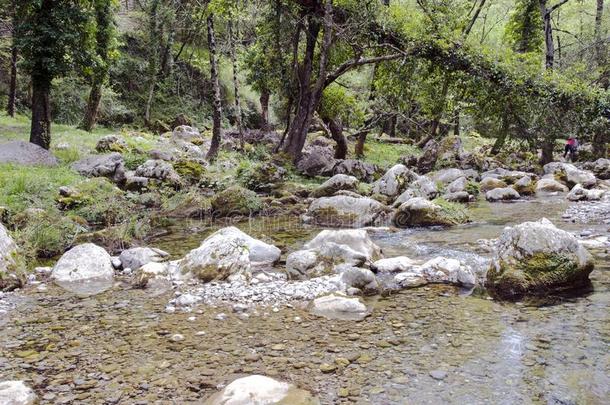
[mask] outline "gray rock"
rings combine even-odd
[[[401,257],[388,258],[379,260],[374,262],[371,266],[372,270],[378,273],[392,273],[405,272],[410,270],[417,266],[417,262],[405,256],[399,256]]]
[[[491,202],[502,201],[506,201],[519,199],[521,197],[518,192],[514,189],[510,187],[503,188],[497,188],[486,192],[486,200]]]
[[[529,294],[547,294],[554,291],[576,288],[588,285],[589,281],[588,277],[594,266],[592,257],[576,238],[573,234],[557,228],[545,218],[537,222],[526,222],[516,226],[506,228],[499,239],[496,252],[487,275],[486,286],[493,295],[502,298],[514,298]]]
[[[178,269],[179,273],[188,277],[195,277],[205,282],[228,279],[243,278],[247,279],[251,277],[251,264],[247,241],[242,237],[235,233],[225,233],[220,230],[207,237],[202,243],[200,247],[189,252],[179,265]]]
[[[462,191],[460,192],[459,192],[444,194],[442,198],[449,202],[457,202],[462,203],[471,202],[475,200],[475,197],[471,195],[467,192],[466,191]]]
[[[482,192],[486,192],[494,189],[501,188],[505,188],[508,186],[507,185],[504,181],[497,179],[493,177],[486,177],[481,180],[480,185],[480,189]]]
[[[531,176],[524,176],[518,180],[513,184],[513,188],[521,195],[530,195],[535,193],[535,185],[534,181]]]
[[[246,377],[240,378],[227,385],[223,390],[206,400],[202,405],[243,405],[250,404],[254,405],[279,404],[302,405],[318,405],[321,403],[308,392],[297,388],[293,385],[260,375],[253,375]]]
[[[51,277],[56,284],[67,290],[78,294],[89,295],[98,293],[104,291],[113,285],[114,271],[112,264],[112,258],[103,248],[91,243],[75,246],[62,256],[53,268]]]
[[[133,191],[140,191],[148,187],[150,178],[145,177],[137,176],[132,172],[127,172],[125,180],[125,184],[124,186],[126,190]]]
[[[310,308],[310,312],[315,315],[321,316],[329,319],[352,320],[361,320],[368,316],[369,312],[364,304],[357,298],[350,298],[340,294],[333,294],[317,298],[313,301]]]
[[[434,370],[429,373],[429,374],[433,379],[438,380],[444,380],[446,377],[447,379],[447,372],[442,370]]]
[[[175,128],[172,133],[172,140],[177,141],[187,141],[189,142],[196,138],[200,138],[201,135],[198,129],[190,126],[182,125]]]
[[[100,153],[121,152],[125,151],[128,147],[127,143],[120,137],[116,135],[108,135],[103,137],[98,141],[96,145],[95,150]]]
[[[425,176],[418,176],[409,186],[409,188],[414,190],[417,196],[424,197],[428,199],[433,199],[437,197],[439,193],[436,183],[432,181],[429,177]]]
[[[453,212],[448,210],[433,202],[420,197],[416,197],[402,204],[395,212],[393,218],[393,223],[398,227],[404,227],[431,226],[437,225],[444,226],[451,226],[468,222],[468,218],[463,212]]]
[[[169,253],[163,251],[159,249],[144,247],[137,247],[122,251],[119,257],[123,268],[129,268],[133,270],[137,270],[146,264],[152,262],[163,262],[169,257]]]
[[[600,158],[594,162],[591,166],[590,171],[591,169],[597,178],[604,180],[610,180],[610,159]]]
[[[601,189],[592,189],[588,190],[584,188],[580,184],[576,184],[568,194],[566,198],[571,201],[598,201],[602,199],[606,191]]]
[[[72,168],[80,174],[89,177],[106,177],[118,183],[125,181],[125,174],[124,161],[120,153],[109,153],[111,154],[89,156],[72,164]]]
[[[478,178],[478,173],[474,170],[470,169],[466,170],[463,170],[455,168],[447,168],[449,169],[444,169],[437,172],[431,177],[434,182],[438,182],[442,184],[449,184],[454,181],[461,177],[464,177],[468,179],[474,179]]]
[[[58,163],[56,158],[52,154],[52,153],[39,146],[29,142],[21,141],[12,141],[6,143],[0,144],[0,163],[11,163],[23,165],[56,166]]]
[[[368,198],[358,198],[347,196],[335,196],[316,199],[311,203],[305,216],[304,221],[323,226],[350,227],[358,228],[373,225],[378,225],[384,223],[390,211],[388,207],[375,200]]]
[[[369,295],[373,295],[378,294],[380,290],[380,286],[378,281],[374,274],[371,270],[355,267],[348,264],[347,265],[343,264],[335,267],[334,272],[340,274],[340,282],[345,286],[346,290],[352,289],[356,289],[362,292],[362,294]]]
[[[16,270],[17,247],[14,241],[4,226],[0,223],[0,274],[5,274]]]
[[[237,228],[232,226],[231,227],[224,228],[216,232],[217,235],[226,237],[232,239],[242,239],[245,243],[248,249],[249,259],[253,265],[262,264],[272,264],[278,261],[281,255],[280,249],[275,246],[254,238],[248,235]]]
[[[349,175],[355,177],[361,181],[367,182],[372,182],[379,169],[376,165],[364,162],[360,160],[351,159],[347,159],[338,161],[334,166],[332,170],[332,175],[340,174],[344,174]]]
[[[337,174],[332,177],[319,186],[311,195],[316,198],[331,196],[338,191],[342,190],[353,191],[357,190],[359,184],[359,180],[355,177],[343,174]]]
[[[0,404],[5,405],[33,405],[37,403],[37,397],[34,391],[30,388],[22,381],[2,381],[0,384]]]
[[[456,193],[465,191],[466,188],[468,184],[468,180],[464,177],[460,177],[449,184],[446,188],[446,192],[449,193]]]
[[[136,176],[145,177],[159,180],[168,182],[172,184],[179,184],[181,181],[180,177],[169,163],[161,160],[149,160],[140,165],[136,170]]]
[[[334,158],[334,153],[333,148],[321,146],[313,145],[304,148],[302,156],[297,165],[297,170],[308,176],[315,176],[330,172],[335,165],[336,161]]]
[[[394,198],[401,194],[409,185],[414,180],[419,176],[402,164],[398,164],[389,169],[374,185],[373,190],[373,194],[381,194],[389,197]]]
[[[566,186],[560,183],[552,178],[542,178],[537,182],[536,187],[536,194],[538,195],[553,194],[562,193],[566,193],[570,190]]]

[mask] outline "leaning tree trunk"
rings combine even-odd
[[[206,157],[208,160],[213,161],[217,156],[221,140],[221,123],[222,109],[220,87],[218,74],[218,70],[216,54],[216,41],[214,29],[214,18],[213,14],[210,14],[207,19],[208,42],[210,62],[210,72],[213,89],[213,127],[211,145]]]
[[[11,65],[10,80],[8,100],[7,108],[7,112],[9,116],[14,117],[15,113],[16,98],[17,76],[17,61],[18,51],[16,45],[14,44],[15,40],[13,37],[13,44],[11,52]]]
[[[97,122],[98,113],[102,95],[102,88],[101,83],[94,79],[90,92],[87,105],[82,127],[86,131],[91,132],[95,126]]]
[[[32,79],[32,114],[30,138],[30,142],[38,145],[47,150],[50,148],[51,136],[50,94],[51,86],[51,80],[45,77],[33,76]]]
[[[554,139],[551,139],[545,138],[542,143],[541,148],[542,153],[541,156],[541,164],[544,165],[553,161],[554,159],[553,153],[555,144]]]

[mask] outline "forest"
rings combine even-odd
[[[0,0],[0,405],[91,404],[318,405],[322,404],[487,403],[604,404],[610,395],[607,350],[610,295],[610,2],[602,0]]]

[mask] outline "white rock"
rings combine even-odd
[[[371,265],[371,269],[377,272],[382,273],[394,273],[405,272],[411,270],[417,266],[417,262],[405,256],[398,257],[382,259],[376,261]]]
[[[312,196],[317,198],[322,197],[331,196],[338,191],[343,190],[356,191],[360,182],[356,177],[343,174],[337,174],[332,177],[320,185],[312,194]]]
[[[148,263],[153,262],[162,262],[170,255],[162,250],[145,247],[137,247],[122,251],[119,257],[119,259],[123,268],[131,268],[132,270],[136,270]]]
[[[207,400],[203,405],[271,405],[275,404],[306,405],[315,405],[320,403],[307,392],[299,389],[293,385],[260,375],[253,375],[247,377],[239,378],[228,385],[221,391]]]
[[[542,178],[537,182],[536,187],[536,194],[545,194],[562,193],[566,193],[569,191],[567,187],[552,178]]]
[[[317,250],[322,256],[333,257],[339,256],[342,261],[350,264],[359,265],[369,261],[375,260],[381,256],[381,250],[370,238],[366,230],[360,229],[355,230],[326,230],[322,231],[313,239],[304,245],[304,249]]]
[[[331,319],[360,320],[365,318],[368,314],[366,306],[357,298],[351,298],[337,293],[321,297],[314,299],[310,310],[313,314]]]
[[[383,222],[389,211],[388,207],[371,198],[339,195],[336,196],[319,198],[312,201],[305,216],[303,218],[305,222],[324,226],[341,227],[352,227],[356,228],[374,225],[379,222]]]
[[[385,195],[392,198],[396,197],[407,188],[410,182],[417,178],[417,175],[405,166],[401,164],[397,164],[391,168],[374,184],[373,193]]]
[[[256,264],[272,264],[278,261],[281,255],[281,250],[275,246],[254,238],[235,227],[231,226],[226,228],[221,229],[216,233],[219,235],[231,238],[239,238],[244,240],[249,252],[249,258],[253,265]]]
[[[113,285],[114,269],[112,265],[112,258],[103,248],[91,243],[87,243],[74,247],[63,255],[56,264],[53,269],[51,276],[55,283],[63,288],[77,293],[92,294],[103,291]],[[93,290],[88,289],[85,283],[89,283]]]
[[[25,385],[22,381],[4,381],[0,383],[0,405],[34,405],[37,401],[37,397],[33,390]]]
[[[519,193],[514,189],[510,187],[506,187],[502,188],[497,188],[490,190],[486,192],[486,200],[491,202],[502,201],[515,200],[520,198]]]
[[[14,267],[16,264],[17,251],[17,247],[14,241],[4,226],[0,223],[0,274],[11,270],[15,270]]]

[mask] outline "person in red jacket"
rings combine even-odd
[[[564,153],[563,157],[565,158],[569,153],[570,160],[573,161],[575,160],[578,147],[578,143],[577,139],[573,136],[569,136],[566,142]]]

